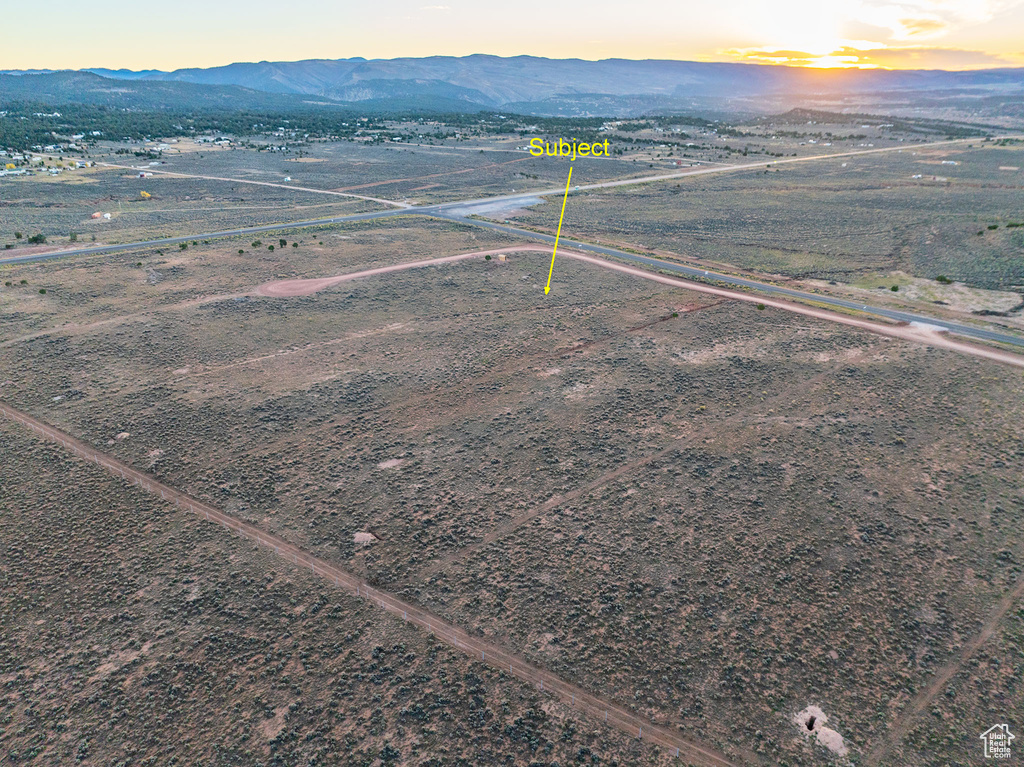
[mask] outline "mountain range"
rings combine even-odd
[[[7,72],[0,75],[0,99],[24,98],[27,92],[84,103],[160,102],[160,98],[197,100],[197,106],[240,104],[280,108],[313,103],[422,107],[461,111],[502,110],[539,114],[632,114],[650,111],[694,108],[757,112],[804,104],[811,100],[874,97],[892,101],[914,95],[962,99],[1024,94],[1024,68],[965,71],[923,70],[827,70],[735,63],[611,59],[594,61],[516,56],[473,55],[464,57],[437,56],[424,58],[311,60],[290,62],[236,63],[218,67],[169,71],[92,69],[75,72]]]

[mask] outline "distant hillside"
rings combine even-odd
[[[838,105],[848,98],[894,104],[927,99],[933,104],[972,108],[984,99],[1001,98],[1010,106],[1024,99],[1024,68],[957,72],[940,71],[825,70],[733,63],[609,59],[600,61],[475,55],[381,60],[354,59],[240,63],[206,69],[183,69],[172,72],[99,69],[13,77],[0,75],[0,98],[129,106],[190,106],[194,108],[287,108],[302,104],[339,102],[377,110],[415,109],[449,111],[503,110],[542,115],[630,115],[679,111],[765,113],[828,102]],[[990,100],[984,102],[986,114],[1016,114],[1012,108],[1003,109]]]
[[[513,102],[533,102],[592,93],[610,96],[666,96],[677,98],[736,96],[741,97],[769,94],[806,95],[815,94],[964,89],[1024,88],[1024,69],[1012,69],[953,72],[944,71],[826,70],[733,63],[708,63],[680,61],[611,59],[598,61],[548,59],[529,56],[505,57],[477,55],[462,57],[436,57],[383,60],[348,59],[287,62],[237,63],[221,67],[138,73],[140,79],[241,86],[267,92],[301,94],[357,101],[359,87],[372,82],[379,88],[403,89],[410,80],[433,84],[444,83],[464,91],[471,101],[491,108]],[[124,71],[92,70],[109,77],[125,77]],[[372,98],[382,97],[378,90]]]
[[[308,106],[308,99],[292,94],[271,94],[234,85],[203,85],[185,82],[143,79],[131,80],[112,79],[88,72],[64,71],[44,74],[0,74],[0,105],[12,102],[29,102],[51,104],[86,104],[145,110],[161,109],[190,110],[292,109]]]

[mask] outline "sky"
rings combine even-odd
[[[52,0],[44,10],[23,0],[6,6],[0,69],[75,69],[96,67],[163,70],[221,65],[239,61],[411,57],[481,53],[590,59],[615,58],[753,62],[804,66],[968,69],[1024,65],[1024,0],[775,0],[721,0],[701,3],[676,0],[516,0],[384,0],[380,2],[341,0],[230,0],[143,4],[130,0]]]

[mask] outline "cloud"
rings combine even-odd
[[[855,55],[860,63],[884,68],[915,69],[964,69],[987,68],[1020,65],[1001,55],[980,51],[955,48],[914,46],[912,47],[891,47],[863,50],[843,49],[847,55]]]
[[[883,43],[939,38],[967,27],[992,21],[999,14],[1022,4],[1023,0],[855,0],[847,8],[847,24],[861,24],[870,26],[884,32]]]
[[[920,36],[929,36],[941,33],[949,28],[949,23],[943,19],[933,18],[908,18],[904,19],[900,19],[898,23],[904,31],[907,37]]]
[[[434,12],[446,12],[451,10],[450,6],[444,5],[428,5],[426,6],[421,6],[420,9],[421,11]]]
[[[1024,56],[1010,58],[981,51],[946,47],[907,46],[899,47],[876,46],[844,46],[825,54],[796,50],[764,48],[731,49],[719,53],[749,63],[779,64],[791,66],[814,67],[844,67],[910,69],[968,69],[1019,66],[1024,62]]]

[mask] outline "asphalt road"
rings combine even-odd
[[[101,254],[200,240],[257,234],[285,229],[304,228],[385,218],[403,215],[428,215],[554,244],[554,237],[507,225],[466,218],[473,206],[503,201],[513,204],[517,201],[563,192],[560,188],[403,209],[379,211],[328,218],[267,225],[114,245],[106,245],[4,258],[0,260],[0,265],[40,261],[76,256]],[[868,305],[845,299],[790,289],[750,279],[702,270],[612,248],[569,240],[564,240],[579,250],[625,260],[687,277],[760,291],[770,295],[817,303],[902,322],[927,324],[966,337],[1024,348],[1024,338],[936,318]],[[816,161],[961,143],[978,139],[957,140],[870,149],[824,155],[814,155],[738,165],[730,165],[577,186],[570,189],[570,193],[582,191],[684,178],[688,176],[756,169],[768,165]]]
[[[387,210],[322,219],[283,223],[121,244],[97,246],[21,256],[0,258],[0,265],[49,260],[59,258],[123,251],[138,248],[177,244],[195,240],[221,238],[294,228],[301,228],[390,217],[407,213],[416,214],[450,216],[468,215],[472,206],[500,202],[514,203],[532,198],[563,194],[564,187],[552,189],[480,198],[428,206],[412,206],[399,210]],[[679,179],[691,176],[759,169],[765,166],[818,161],[863,155],[893,152],[974,141],[978,139],[955,140],[868,149],[770,160],[751,163],[705,167],[676,172],[574,186],[569,190],[569,194],[585,191]],[[302,188],[306,191],[321,191],[325,194],[337,194],[329,190],[314,190]],[[247,182],[233,179],[218,179],[224,181]],[[1024,138],[1024,136],[1013,136],[1009,138]],[[534,233],[518,232],[530,236]]]
[[[662,271],[693,278],[703,281],[751,289],[774,296],[814,302],[833,307],[855,310],[865,314],[911,323],[921,323],[945,329],[951,333],[986,341],[1004,343],[1024,348],[1024,338],[926,316],[877,307],[839,298],[796,290],[754,280],[700,269],[631,253],[613,248],[566,239],[559,239],[560,246],[637,263]],[[507,225],[477,220],[469,220],[456,216],[440,213],[433,214],[445,219],[467,223],[501,232],[554,244],[555,237]]]
[[[302,228],[388,217],[404,214],[405,210],[387,210],[338,217],[258,226],[191,235],[119,244],[97,246],[34,254],[0,259],[0,265],[50,260],[69,257],[117,252],[164,245],[174,245],[184,242],[223,238],[243,235],[256,234],[293,228]]]

